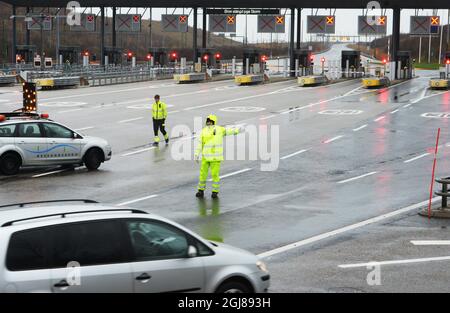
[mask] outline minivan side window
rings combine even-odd
[[[186,257],[189,244],[186,234],[180,230],[170,225],[160,222],[149,220],[130,220],[126,222],[126,228],[129,234],[134,255],[136,261],[146,261],[167,259],[182,258]]]
[[[15,124],[10,124],[8,125],[0,126],[0,137],[14,137],[16,126]]]
[[[6,263],[8,270],[13,271],[22,271],[44,269],[50,267],[47,251],[48,247],[48,239],[44,228],[35,229],[17,232],[11,236],[7,252]]]
[[[21,271],[42,269],[59,268],[67,267],[68,263],[73,261],[77,262],[82,266],[122,263],[128,262],[127,257],[128,247],[126,239],[120,223],[113,220],[102,220],[100,221],[72,223],[49,226],[17,232],[12,235],[9,243],[6,262],[7,268],[11,271]]]
[[[59,268],[66,267],[68,263],[73,261],[77,262],[82,266],[121,263],[126,262],[126,241],[120,230],[120,224],[114,220],[103,220],[105,221],[86,222],[60,225],[53,227],[52,231],[53,245],[52,250],[53,268]]]

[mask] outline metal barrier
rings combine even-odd
[[[441,209],[443,209],[447,208],[447,198],[450,197],[450,194],[448,190],[448,186],[450,183],[450,177],[446,177],[446,178],[435,179],[436,182],[441,184],[443,186],[442,187],[441,191],[437,191],[436,190],[435,195],[440,196],[442,197],[441,204]]]

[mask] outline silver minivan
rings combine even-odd
[[[28,166],[73,165],[77,166],[83,164],[90,170],[96,170],[102,163],[111,159],[112,151],[110,146],[106,140],[95,137],[84,136],[69,128],[63,125],[48,119],[48,115],[41,115],[33,113],[0,113],[0,173],[7,175],[12,175],[17,174],[20,168]]]
[[[208,241],[180,225],[165,218],[134,209],[101,205],[90,200],[66,200],[19,204],[0,207],[0,292],[53,292],[57,293],[86,292],[140,292],[178,292],[259,293],[268,291],[270,276],[264,263],[251,253],[228,245]],[[80,205],[72,201],[82,201]]]

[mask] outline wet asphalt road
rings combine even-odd
[[[258,86],[237,87],[232,81],[199,84],[177,85],[170,80],[91,88],[38,92],[41,110],[49,113],[51,118],[87,135],[106,138],[113,146],[113,159],[102,165],[99,171],[89,173],[84,167],[38,177],[33,176],[52,172],[58,168],[28,169],[13,177],[0,176],[0,204],[52,199],[85,198],[112,204],[125,204],[170,218],[194,230],[206,238],[222,241],[260,254],[282,246],[371,218],[424,200],[428,197],[434,146],[437,129],[442,128],[436,176],[448,176],[450,145],[449,120],[435,113],[450,112],[450,92],[428,90],[428,78],[436,73],[418,71],[415,79],[379,90],[364,90],[359,80],[346,81],[326,86],[299,88],[294,80]],[[209,197],[210,185],[205,201],[194,198],[199,168],[193,160],[174,161],[174,147],[183,143],[193,144],[195,118],[204,118],[211,113],[216,114],[221,125],[261,126],[265,129],[279,128],[279,158],[275,152],[272,161],[279,166],[273,171],[261,171],[261,166],[270,161],[256,160],[228,160],[223,163],[221,175],[230,175],[222,179],[220,200],[212,201]],[[153,149],[149,146],[153,139],[150,106],[152,96],[157,93],[169,105],[167,126],[173,139],[170,146]],[[18,87],[0,88],[0,111],[18,108],[21,98]],[[290,254],[280,253],[275,268],[287,261]],[[249,148],[249,133],[237,136],[247,143],[237,145]],[[276,290],[286,291],[278,281]],[[184,124],[184,130],[173,130]],[[276,141],[276,135],[269,138]]]

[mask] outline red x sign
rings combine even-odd
[[[179,22],[183,24],[185,24],[187,21],[188,16],[184,15],[180,15],[179,18]]]
[[[431,25],[440,25],[440,20],[439,16],[432,16],[431,19]]]
[[[323,29],[321,25],[322,21],[323,23],[323,18],[318,19],[320,20],[314,20],[316,19],[312,18],[311,19],[312,24],[314,24],[310,29],[310,30],[314,30],[316,27],[321,29],[322,31]]]
[[[334,23],[334,16],[327,16],[326,19],[326,24],[329,25],[333,25]]]
[[[94,16],[92,15],[87,15],[87,21],[89,22],[93,22],[94,20]]]
[[[235,22],[235,17],[233,16],[227,16],[227,22],[229,25],[233,25]]]
[[[284,24],[284,16],[276,16],[276,24]]]
[[[225,30],[225,26],[223,25],[224,19],[224,17],[220,16],[216,16],[218,17],[213,17],[213,20],[214,24],[212,29],[220,28],[224,30]]]
[[[133,21],[137,23],[140,21],[140,16],[138,15],[134,15],[133,17]]]

